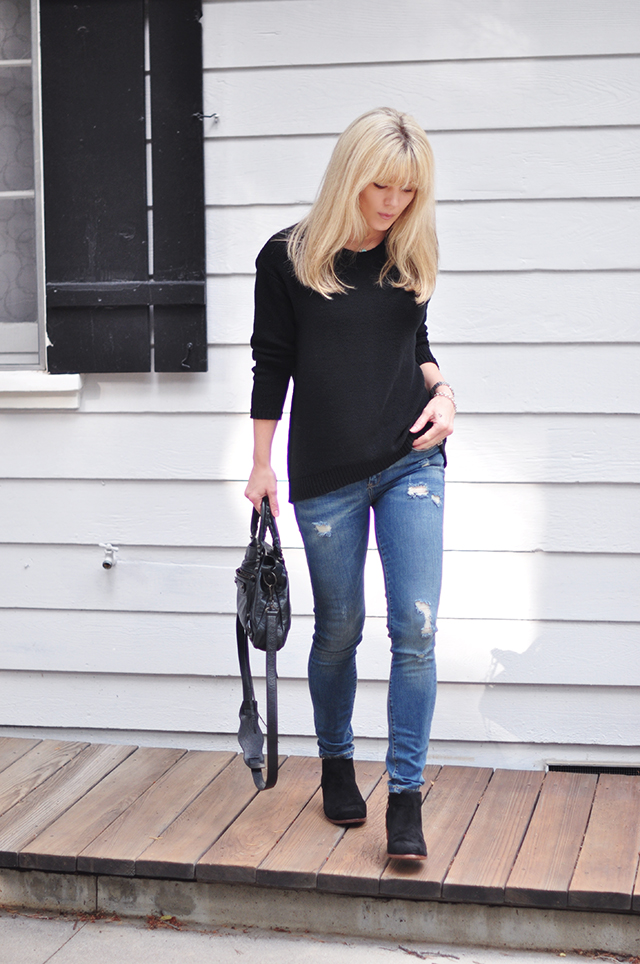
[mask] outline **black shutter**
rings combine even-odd
[[[207,366],[205,295],[202,99],[201,3],[196,0],[48,0],[41,0],[44,167],[48,364],[50,372],[151,371],[151,341],[155,342],[155,371],[205,371]],[[149,21],[151,86],[153,233],[153,273],[149,271],[144,41],[146,14]]]

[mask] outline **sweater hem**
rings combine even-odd
[[[397,452],[372,460],[360,462],[352,465],[336,467],[309,477],[294,479],[289,479],[289,502],[293,503],[311,498],[322,496],[351,484],[361,481],[386,469],[411,452],[413,448],[413,437],[409,436]]]

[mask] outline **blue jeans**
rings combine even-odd
[[[362,639],[365,616],[364,591],[364,568],[368,542],[370,509],[374,511],[376,537],[384,573],[392,657],[388,695],[389,746],[386,760],[390,793],[417,790],[422,784],[436,691],[434,641],[442,572],[442,529],[444,486],[444,459],[439,446],[424,452],[413,451],[379,474],[319,497],[296,502],[294,507],[306,554],[314,596],[315,628],[309,662],[309,683],[321,757],[353,757],[354,747],[351,721],[357,681],[356,650]]]

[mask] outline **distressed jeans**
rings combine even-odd
[[[365,618],[364,575],[371,507],[374,513],[376,537],[384,574],[387,603],[387,625],[391,643],[391,668],[387,702],[389,741],[386,761],[390,792],[417,790],[422,784],[436,691],[434,640],[442,570],[442,527],[444,488],[444,459],[439,446],[424,452],[413,451],[379,474],[319,497],[296,502],[294,507],[306,554],[314,596],[315,627],[309,662],[309,681],[320,757],[353,757],[352,714],[356,689],[356,650],[362,639]]]

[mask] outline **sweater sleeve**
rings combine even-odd
[[[431,351],[429,343],[426,323],[427,307],[427,302],[423,319],[416,333],[416,342],[415,355],[417,364],[421,365],[427,362],[431,362],[437,365],[437,361]]]
[[[251,418],[256,419],[280,419],[289,382],[294,370],[295,356],[295,322],[293,308],[283,275],[288,261],[277,264],[278,259],[274,258],[274,244],[280,247],[279,255],[285,249],[283,241],[272,239],[260,253],[256,262],[255,303],[254,327],[251,345],[255,364],[253,369],[254,380],[251,404]]]

